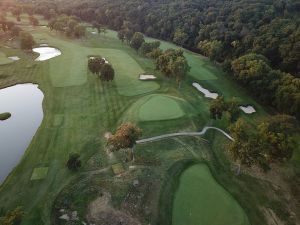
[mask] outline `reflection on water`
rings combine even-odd
[[[38,89],[38,85],[30,84],[21,84],[3,89],[0,89],[0,113],[9,112],[13,115],[8,120],[0,121],[0,184],[5,178],[17,164],[25,151],[41,123],[43,118],[42,102],[44,97],[42,91]]]

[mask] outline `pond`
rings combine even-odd
[[[250,225],[246,214],[237,202],[223,187],[216,182],[211,173],[210,170],[206,164],[196,164],[188,168],[180,175],[179,186],[176,192],[173,204],[172,221],[172,225],[230,225]]]
[[[32,51],[40,54],[40,56],[39,57],[34,60],[36,61],[43,61],[48,60],[50,59],[58,56],[61,55],[61,51],[57,49],[52,47],[48,47],[44,46],[45,47],[39,47],[31,49],[34,50]]]
[[[38,85],[30,84],[20,84],[8,88],[0,89],[0,113],[7,112],[11,113],[11,117],[4,121],[0,121],[0,185],[6,177],[18,163],[31,141],[42,121],[43,117],[42,101],[44,96],[42,92],[38,87]]]

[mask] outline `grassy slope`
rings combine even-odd
[[[204,225],[208,224],[213,225],[221,225],[225,224],[238,225],[248,225],[249,223],[247,217],[239,205],[233,197],[217,183],[211,174],[207,164],[197,164],[186,169],[181,175],[178,189],[175,196],[173,210],[173,225],[180,225],[195,224]]]
[[[15,55],[21,56],[22,60],[10,65],[2,66],[2,77],[0,77],[0,86],[2,87],[22,82],[35,82],[39,84],[45,95],[43,105],[45,116],[41,126],[37,132],[20,163],[0,188],[0,205],[9,208],[18,205],[23,205],[27,213],[23,224],[50,224],[49,218],[51,211],[51,206],[56,196],[63,187],[77,175],[70,172],[65,168],[65,163],[70,152],[81,152],[83,165],[95,155],[100,154],[100,167],[104,167],[109,163],[103,151],[105,142],[103,136],[106,131],[112,131],[123,117],[127,117],[133,120],[134,114],[128,111],[129,107],[141,96],[126,97],[119,94],[118,80],[109,85],[101,83],[97,78],[81,68],[83,74],[86,78],[86,82],[79,86],[73,86],[55,87],[53,81],[62,77],[56,77],[55,69],[50,61],[39,63],[33,61],[35,56],[27,54],[17,50],[8,50],[3,48],[3,51],[14,51]],[[187,116],[179,120],[173,120],[161,122],[139,122],[144,131],[144,136],[149,136],[181,130],[196,130],[208,123],[209,119],[209,101],[200,96],[190,85],[194,78],[189,78],[182,86],[181,90],[177,90],[176,85],[164,78],[158,73],[160,88],[156,93],[165,93],[182,98],[189,102],[193,109]],[[82,52],[67,48],[65,54],[72,50],[71,58],[78,60],[85,59],[91,48],[120,49],[133,58],[144,71],[154,73],[154,67],[151,61],[138,56],[135,51],[122,44],[113,36],[114,32],[109,32],[106,36],[90,35],[86,41],[68,41],[73,48],[84,49],[90,49],[81,57]],[[218,87],[218,91],[229,97],[233,93],[239,93],[231,83],[223,78],[221,72],[215,72],[218,79],[211,83],[212,87]],[[178,144],[171,144],[167,141],[165,146],[160,142],[153,150],[160,149],[156,156],[161,158],[170,157],[176,158],[176,154],[181,154],[181,150],[171,151],[171,148],[176,149]],[[38,28],[34,34],[39,36],[40,41],[47,38],[54,47],[66,42],[65,38],[59,36],[59,34],[46,32],[43,28]],[[45,166],[49,167],[47,179],[38,181],[29,181],[33,170],[37,166]],[[153,152],[149,146],[142,148],[141,155],[153,157]],[[242,101],[251,101],[242,90],[240,94]],[[262,110],[250,118],[258,118],[263,115]],[[199,60],[197,67],[202,68],[203,61]],[[222,126],[226,123],[221,121],[216,124]],[[65,68],[61,65],[60,70]],[[90,169],[86,167],[81,170]],[[57,61],[61,58],[57,57]],[[126,115],[122,114],[126,111]],[[169,151],[165,151],[168,147]]]

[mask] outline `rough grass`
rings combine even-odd
[[[179,118],[185,115],[185,113],[181,107],[179,102],[173,98],[163,95],[155,95],[151,97],[140,107],[139,112],[139,119],[142,121],[150,121],[167,120]]]
[[[7,58],[6,54],[5,54],[2,52],[0,52],[0,66],[3,65],[4,65],[14,62],[14,61],[8,58]]]
[[[196,164],[186,169],[181,175],[179,182],[179,186],[176,192],[173,205],[173,214],[172,225],[179,225],[193,224],[204,225],[208,224],[212,225],[221,225],[225,224],[238,225],[248,225],[250,224],[245,213],[233,197],[229,195],[227,191],[215,181],[209,170],[208,166],[204,164]]]

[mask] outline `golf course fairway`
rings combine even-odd
[[[206,164],[196,164],[186,169],[181,175],[179,182],[179,186],[177,190],[173,204],[172,225],[222,225],[226,224],[235,225],[250,225],[248,219],[243,210],[232,196],[221,186],[216,182]]]

